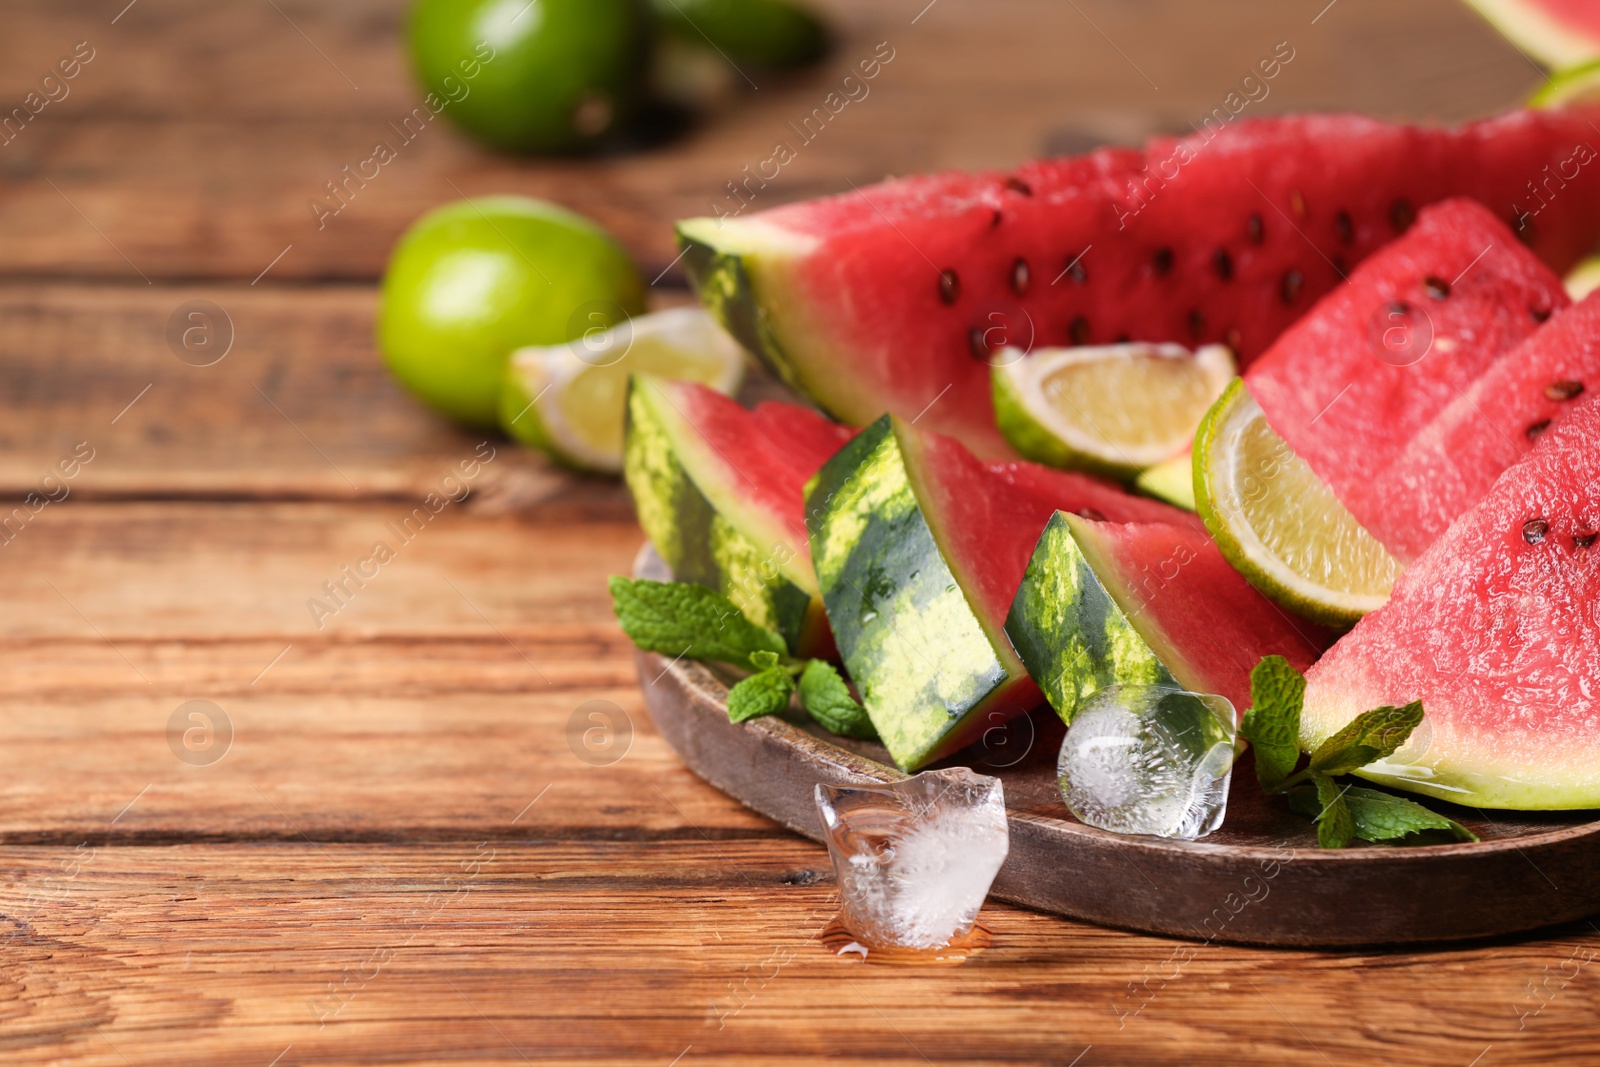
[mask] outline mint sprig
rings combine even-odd
[[[1353,839],[1410,845],[1435,843],[1441,840],[1476,841],[1477,836],[1460,824],[1415,802],[1380,791],[1341,783],[1336,779],[1395,753],[1425,717],[1420,700],[1401,706],[1383,706],[1364,713],[1316,747],[1305,767],[1300,768],[1299,734],[1305,687],[1305,679],[1282,657],[1270,655],[1258,663],[1251,676],[1252,707],[1244,714],[1239,731],[1253,745],[1258,779],[1266,793],[1286,795],[1292,809],[1315,819],[1320,847],[1341,849]]]
[[[730,721],[737,723],[787,711],[796,692],[810,717],[831,732],[854,738],[875,739],[877,734],[865,709],[851,696],[848,686],[832,665],[820,660],[803,661],[791,658],[783,636],[752,623],[736,605],[715,590],[692,584],[612,576],[609,581],[615,614],[623,631],[638,648],[672,657],[724,663],[753,672],[730,689],[728,699]]]

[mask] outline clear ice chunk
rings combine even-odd
[[[817,784],[815,794],[842,901],[842,920],[852,935],[870,948],[939,949],[968,934],[1008,852],[1009,836],[1001,781],[960,768],[923,772],[902,782],[882,785],[837,786]]]
[[[1067,732],[1058,761],[1059,782],[1066,805],[1082,823],[1109,831],[1193,840],[1216,830],[1224,820],[1237,738],[1234,707],[1225,697],[1160,686],[1120,685],[1099,690],[1081,705]]]

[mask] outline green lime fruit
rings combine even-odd
[[[552,204],[526,198],[504,196],[464,200],[435,210],[415,222],[395,246],[383,282],[377,324],[377,342],[391,370],[408,389],[440,411],[466,423],[488,427],[497,426],[499,391],[508,354],[523,346],[563,344],[597,327],[611,327],[645,310],[645,284],[625,251],[610,236],[584,218]]]
[[[825,24],[809,9],[785,0],[655,0],[656,11],[667,31],[694,43],[709,43],[731,61],[769,68],[795,67],[815,61],[827,52],[828,34]]]
[[[451,119],[468,132],[496,147],[517,152],[565,152],[584,148],[619,126],[638,102],[647,65],[654,20],[644,0],[419,0],[412,13],[408,32],[414,70]]]

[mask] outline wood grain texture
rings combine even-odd
[[[462,194],[520,191],[567,202],[616,230],[652,278],[672,260],[671,219],[701,212],[880,40],[897,50],[869,99],[851,108],[768,189],[763,206],[935,166],[991,166],[1189,125],[1280,39],[1298,53],[1261,112],[1320,106],[1451,120],[1506,107],[1539,76],[1455,0],[1222,1],[827,0],[843,42],[824,69],[761,86],[680,140],[640,154],[555,162],[499,157],[434,124],[319,231],[308,202],[418,101],[396,42],[401,0],[203,4],[189,0],[16,0],[0,34],[0,113],[9,113],[80,40],[96,57],[0,154],[0,493],[10,509],[83,440],[96,452],[60,499],[0,543],[0,1061],[23,1064],[683,1063],[1262,1064],[1327,1060],[1487,1066],[1600,1060],[1592,958],[1600,936],[1586,923],[1528,939],[1445,951],[1331,954],[1183,945],[991,905],[995,947],[955,971],[903,972],[826,957],[810,940],[833,913],[825,853],[700,783],[649,725],[628,649],[608,617],[602,577],[626,567],[641,538],[615,485],[570,477],[500,443],[465,502],[451,505],[319,630],[305,601],[359,559],[482,439],[434,420],[386,379],[370,343],[375,281],[396,235],[421,211]],[[165,340],[175,307],[210,299],[233,320],[236,346],[214,367],[185,365]],[[169,742],[171,713],[188,700],[212,700],[234,725],[233,745],[213,764],[183,762]],[[584,702],[606,700],[633,737],[618,761]]]

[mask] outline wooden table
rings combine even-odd
[[[0,1062],[23,1064],[691,1063],[1482,1064],[1600,1063],[1600,934],[1588,923],[1526,939],[1449,950],[1321,954],[1186,944],[1098,929],[991,905],[995,946],[959,970],[897,970],[828,957],[812,939],[833,911],[825,852],[751,814],[685,772],[645,718],[628,649],[609,616],[603,577],[625,568],[642,539],[618,486],[566,476],[500,440],[468,499],[441,512],[331,618],[307,607],[484,440],[433,419],[388,380],[371,346],[376,281],[395,236],[421,211],[457,195],[509,191],[549,196],[590,214],[625,238],[666,303],[685,300],[668,224],[709,204],[881,40],[895,51],[879,79],[767,191],[772,203],[935,166],[1000,164],[1183,125],[1211,108],[1280,40],[1296,51],[1259,112],[1323,106],[1454,120],[1514,103],[1539,75],[1453,0],[1075,0],[835,0],[843,41],[831,66],[800,78],[763,77],[741,106],[664,148],[603,162],[525,162],[492,156],[436,123],[319,229],[311,203],[417,102],[397,44],[398,0],[16,0],[0,36],[0,110],[15,108],[76,45],[93,59],[0,149],[0,485],[8,506],[54,497],[0,534],[0,631]],[[194,299],[213,302],[221,362],[180,361],[167,338],[177,309]],[[587,732],[593,701],[610,702],[613,734]],[[77,453],[73,479],[41,481]]]

